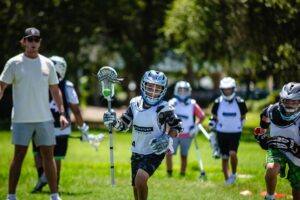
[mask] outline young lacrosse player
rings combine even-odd
[[[191,98],[192,89],[189,82],[184,81],[180,81],[176,83],[174,90],[174,95],[175,97],[169,100],[170,106],[174,107],[174,111],[177,116],[181,119],[182,123],[183,130],[180,134],[178,138],[174,138],[173,141],[174,155],[177,151],[179,145],[180,146],[181,164],[181,168],[180,173],[183,177],[185,175],[187,166],[187,159],[188,153],[192,140],[197,134],[199,130],[197,123],[201,123],[204,120],[205,114],[195,100]],[[172,176],[172,153],[169,151],[166,157],[167,169],[168,176]],[[195,118],[199,121],[195,124]]]
[[[49,186],[52,200],[60,200],[57,189],[56,167],[53,158],[53,152],[55,141],[53,118],[50,111],[49,102],[49,90],[57,106],[57,110],[59,113],[59,123],[63,129],[67,126],[68,122],[66,118],[61,93],[58,86],[58,79],[53,64],[50,60],[39,53],[39,49],[42,41],[40,31],[33,27],[25,29],[25,33],[20,41],[21,45],[24,49],[24,52],[8,60],[0,77],[0,100],[6,87],[11,83],[13,87],[13,101],[14,111],[12,115],[12,142],[15,146],[13,159],[10,166],[9,175],[9,187],[7,200],[16,200],[16,190],[20,175],[23,162],[31,139],[35,141],[36,145],[40,147],[42,158],[43,156],[43,165],[45,170],[45,174],[49,182]]]
[[[103,118],[104,123],[107,127],[111,124],[116,129],[120,131],[128,131],[131,126],[132,128],[132,145],[131,149],[132,153],[131,161],[132,181],[133,191],[135,200],[146,200],[148,195],[148,187],[147,182],[149,178],[155,171],[158,168],[165,156],[166,152],[171,144],[171,137],[176,137],[181,130],[181,122],[174,113],[172,108],[168,106],[168,102],[162,100],[167,90],[167,78],[164,73],[152,70],[145,72],[145,73],[141,81],[140,87],[141,91],[141,96],[134,97],[131,101],[127,110],[120,118],[116,118],[116,114],[113,112],[105,112]]]
[[[260,127],[254,129],[254,135],[263,150],[264,148],[267,153],[265,178],[267,193],[264,199],[271,200],[275,199],[275,192],[277,181],[277,176],[279,173],[281,177],[285,177],[285,169],[287,164],[289,168],[287,178],[289,180],[292,190],[293,200],[300,200],[300,128],[300,83],[291,82],[285,85],[284,85],[280,93],[280,100],[275,104],[270,105],[263,110],[260,116]],[[269,127],[269,138],[267,135],[267,130]]]
[[[65,115],[69,122],[69,126],[62,131],[59,122],[59,118],[60,114],[55,103],[52,98],[50,102],[50,108],[54,119],[54,123],[56,140],[56,144],[54,150],[54,155],[57,171],[57,185],[59,186],[60,175],[61,169],[61,162],[65,157],[67,152],[68,144],[68,138],[71,132],[70,119],[71,111],[73,112],[78,128],[82,134],[82,140],[87,140],[87,135],[89,130],[89,126],[84,122],[80,110],[78,97],[72,82],[64,79],[67,69],[67,64],[64,58],[57,56],[53,56],[49,58],[53,62],[59,81],[59,87],[61,91],[63,99],[63,103],[65,111]],[[47,183],[47,181],[42,164],[42,158],[40,154],[40,150],[33,141],[33,149],[35,157],[35,162],[38,174],[38,180],[34,188],[33,193],[40,192]]]
[[[234,79],[230,77],[224,77],[220,82],[220,86],[221,96],[216,99],[213,105],[212,110],[212,116],[210,120],[210,128],[217,133],[217,141],[220,148],[220,152],[222,159],[222,168],[225,180],[225,185],[230,185],[234,183],[236,179],[237,175],[237,171],[238,159],[237,154],[239,143],[240,138],[247,111],[248,111],[244,100],[240,97],[236,95],[236,84]],[[232,173],[230,175],[229,162],[229,158],[230,160]]]

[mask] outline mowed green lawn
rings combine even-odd
[[[208,180],[204,181],[198,178],[199,170],[195,147],[193,143],[190,150],[187,174],[184,178],[179,176],[179,166],[180,164],[179,155],[174,156],[174,162],[173,177],[167,178],[165,160],[148,182],[150,200],[212,200],[263,199],[260,193],[265,191],[264,174],[264,170],[265,152],[252,140],[247,137],[241,141],[238,155],[239,161],[238,172],[239,176],[236,183],[231,186],[224,186],[223,175],[221,169],[221,160],[214,160],[211,156],[212,151],[203,135],[198,135],[197,138]],[[115,187],[111,187],[109,152],[109,135],[105,133],[106,137],[104,141],[100,146],[97,152],[87,143],[80,142],[78,139],[70,139],[69,148],[67,156],[63,163],[63,168],[61,174],[60,190],[63,200],[126,200],[133,199],[130,174],[130,157],[131,133],[120,133],[114,134],[114,150],[115,172]],[[17,190],[17,195],[20,200],[30,200],[49,199],[49,191],[48,186],[44,188],[42,193],[36,194],[30,193],[37,179],[37,176],[34,165],[31,145],[25,159],[22,172]],[[1,131],[0,134],[0,199],[5,199],[7,193],[8,175],[9,164],[13,154],[13,146],[10,142],[10,133]],[[278,178],[277,193],[282,193],[286,194],[286,199],[291,199],[291,193],[289,184],[286,179]],[[239,193],[246,190],[252,191],[252,195],[248,196],[242,195]],[[80,134],[76,132],[73,134]]]

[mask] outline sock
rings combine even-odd
[[[43,167],[38,167],[37,171],[38,173],[38,174],[39,179],[42,175],[44,171],[43,168]]]
[[[275,199],[274,193],[273,195],[271,195],[267,193],[266,196],[266,198],[273,199]]]
[[[59,197],[58,193],[51,193],[51,199],[57,199]]]
[[[14,194],[8,194],[7,196],[9,200],[16,200],[16,195]]]
[[[167,170],[167,174],[170,176],[172,176],[172,170]]]

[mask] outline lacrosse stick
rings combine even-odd
[[[198,145],[198,143],[196,137],[194,137],[194,141],[197,155],[198,159],[198,163],[200,168],[200,171],[199,178],[204,178],[206,175],[203,164],[201,157],[200,152]]]
[[[87,139],[85,140],[83,140],[82,136],[69,135],[69,138],[79,139],[83,142],[88,141],[90,145],[94,148],[95,148],[96,151],[98,151],[98,148],[101,143],[104,139],[104,134],[96,134],[98,135],[91,134],[87,134]]]
[[[202,124],[199,123],[198,125],[199,131],[200,129],[202,133],[203,133],[207,140],[210,140],[210,136],[202,125]]]
[[[211,148],[213,149],[213,152],[212,157],[216,159],[219,159],[220,157],[220,151],[217,141],[217,137],[215,132],[211,132],[210,135],[201,124],[198,124],[199,130],[201,130],[201,131],[208,140],[209,140]]]
[[[112,98],[114,95],[114,84],[119,82],[124,79],[120,79],[117,77],[117,73],[112,67],[106,66],[104,66],[99,70],[97,74],[97,78],[101,85],[102,93],[104,97],[108,102],[108,112],[111,112],[112,110],[111,106]],[[114,165],[113,146],[113,145],[112,125],[109,125],[109,129],[110,147],[110,155],[111,181],[111,185],[114,186],[115,185],[114,174]]]

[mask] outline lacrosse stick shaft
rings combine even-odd
[[[210,137],[206,130],[205,129],[202,125],[203,124],[198,124],[198,127],[207,139],[208,141],[210,138]]]
[[[110,163],[111,167],[110,165],[111,171],[111,185],[113,186],[115,185],[114,170],[114,159],[113,144],[113,137],[112,130],[112,126],[110,123],[109,130],[110,146]],[[111,100],[108,100],[108,110],[110,113],[112,109],[111,106]]]
[[[199,146],[198,148],[198,143],[196,137],[194,137],[194,141],[197,155],[198,159],[198,162],[200,169],[201,172],[204,172],[204,168],[200,153]]]

